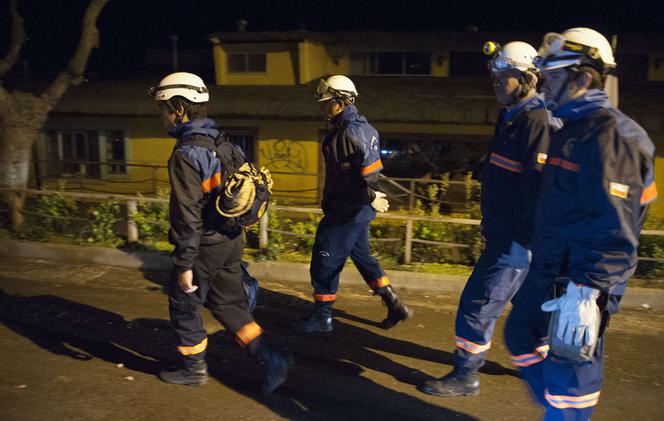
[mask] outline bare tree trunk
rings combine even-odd
[[[15,188],[24,188],[28,182],[30,162],[32,146],[39,135],[39,131],[33,128],[24,128],[13,126],[0,127],[0,185],[4,187]],[[25,200],[24,195],[13,192],[8,192],[4,195],[5,199],[11,210],[12,224],[15,231],[21,231],[23,227],[23,223],[22,208]]]
[[[71,85],[79,85],[83,80],[84,72],[92,49],[99,46],[99,35],[96,25],[97,18],[109,0],[90,0],[83,17],[82,31],[78,46],[67,67],[61,71],[48,88],[43,91],[39,97],[27,92],[17,91],[9,92],[2,85],[2,77],[15,63],[26,40],[23,20],[18,11],[18,0],[10,0],[9,9],[12,21],[10,46],[5,57],[0,60],[0,188],[20,189],[27,187],[32,149],[50,112]],[[12,210],[14,229],[20,230],[23,224],[22,211],[24,196],[10,193],[5,196]]]

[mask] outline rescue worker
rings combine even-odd
[[[437,396],[473,396],[479,393],[478,370],[484,365],[497,319],[521,285],[528,271],[531,260],[532,238],[535,203],[539,190],[542,168],[546,160],[550,137],[550,118],[543,101],[536,93],[537,76],[533,61],[537,53],[531,45],[520,41],[512,41],[502,47],[490,41],[484,45],[485,54],[490,55],[488,64],[496,98],[503,107],[499,114],[492,143],[483,165],[482,174],[481,210],[483,215],[481,232],[485,242],[484,249],[461,295],[456,318],[454,369],[442,378],[427,381],[417,387],[421,392]]]
[[[599,399],[603,375],[603,346],[605,329],[610,315],[617,312],[628,281],[636,270],[638,240],[648,206],[657,196],[653,168],[654,146],[646,133],[638,124],[611,105],[603,87],[607,76],[616,69],[612,47],[604,36],[589,28],[571,28],[561,34],[549,33],[544,38],[537,64],[545,78],[542,88],[547,105],[555,116],[565,120],[565,127],[553,135],[547,164],[543,172],[542,193],[537,209],[533,271],[514,301],[514,306],[506,324],[506,343],[537,401],[546,407],[544,420],[588,420]]]
[[[387,308],[387,316],[382,323],[383,329],[389,329],[412,316],[412,311],[400,301],[389,280],[375,259],[370,255],[369,228],[370,221],[375,218],[377,212],[386,212],[389,206],[385,193],[379,191],[378,182],[379,174],[383,167],[380,158],[379,134],[358,111],[355,103],[358,93],[352,81],[343,75],[335,75],[320,81],[316,91],[316,98],[332,127],[324,140],[322,147],[325,164],[325,183],[322,202],[324,216],[318,226],[312,253],[310,272],[314,294],[314,309],[307,317],[293,323],[293,328],[300,333],[331,333],[333,329],[333,318],[332,311],[339,283],[339,276],[349,255],[370,288],[381,297]]]
[[[216,153],[225,153],[237,164],[244,162],[244,156],[239,147],[231,145],[225,136],[221,136],[215,122],[207,117],[206,104],[209,99],[209,93],[201,78],[191,73],[178,72],[166,76],[150,93],[159,104],[164,125],[171,136],[178,139],[167,164],[171,188],[170,203],[170,222],[169,241],[176,247],[171,255],[172,266],[169,289],[169,309],[171,322],[179,338],[178,350],[182,358],[180,367],[175,370],[166,370],[159,373],[159,378],[168,383],[195,386],[204,384],[209,380],[205,358],[208,339],[200,313],[201,305],[209,308],[216,319],[232,333],[238,343],[265,365],[266,377],[263,390],[267,395],[285,381],[289,365],[289,355],[283,350],[267,341],[260,326],[253,320],[243,282],[242,258],[244,243],[243,226],[218,228],[209,217],[208,207],[213,205],[211,198],[216,189],[220,189],[224,170]]]

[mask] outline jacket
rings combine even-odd
[[[504,109],[499,114],[492,142],[484,163],[481,176],[482,180],[481,205],[482,215],[482,234],[488,246],[495,246],[506,250],[514,240],[527,249],[531,249],[536,205],[540,187],[542,169],[546,161],[550,139],[550,116],[540,98],[535,96],[523,102],[515,109],[510,110]]]
[[[322,208],[326,217],[341,221],[367,222],[375,218],[376,212],[370,205],[375,197],[380,172],[383,168],[380,156],[379,134],[358,111],[354,105],[348,105],[333,121],[333,126],[325,138],[322,146],[325,163],[325,182],[322,203]]]
[[[176,247],[171,254],[171,263],[181,271],[192,268],[201,245],[212,245],[225,241],[241,232],[226,233],[222,234],[207,216],[211,203],[210,199],[215,189],[220,189],[223,171],[220,160],[215,156],[216,147],[215,142],[221,135],[212,119],[198,119],[185,123],[179,123],[169,134],[177,139],[176,143],[168,162],[168,168],[171,190],[169,204],[169,217],[170,221],[169,242]]]
[[[611,295],[623,295],[628,280],[636,270],[639,234],[644,222],[648,205],[657,197],[653,168],[654,146],[644,129],[609,103],[606,93],[600,90],[590,90],[584,96],[562,105],[553,114],[566,120],[564,128],[554,134],[547,164],[543,174],[542,198],[538,207],[537,244],[534,260],[540,262],[538,275],[541,281],[549,281],[561,273],[569,275],[576,283],[589,285]]]

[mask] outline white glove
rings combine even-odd
[[[371,203],[371,205],[376,211],[381,212],[385,212],[387,211],[389,207],[389,203],[387,199],[385,199],[386,195],[387,194],[377,191],[376,190],[374,199]]]
[[[591,346],[597,341],[600,318],[600,310],[596,303],[597,298],[599,297],[600,291],[596,289],[581,285],[577,285],[570,281],[567,287],[565,294],[558,298],[544,302],[540,308],[545,312],[560,311],[557,331],[555,335],[566,344],[572,346],[581,347],[585,345]]]

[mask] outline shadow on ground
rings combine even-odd
[[[288,345],[295,355],[296,363],[286,384],[271,396],[264,398],[259,393],[263,370],[221,330],[209,337],[208,360],[211,375],[222,383],[264,405],[280,416],[291,419],[425,419],[434,418],[475,419],[469,416],[425,402],[409,394],[395,391],[365,377],[366,368],[387,374],[400,382],[416,384],[430,377],[425,374],[396,362],[380,353],[387,353],[451,364],[450,353],[422,346],[406,341],[385,337],[363,328],[344,323],[343,319],[368,324],[372,322],[338,311],[335,336],[310,338],[293,335],[288,328],[288,322],[306,313],[309,302],[290,295],[263,289],[256,314],[258,322],[275,337]],[[95,358],[116,364],[121,363],[129,369],[154,376],[163,365],[176,361],[178,357],[174,351],[177,339],[167,320],[141,318],[129,321],[119,314],[51,295],[25,297],[7,294],[0,289],[0,319],[7,327],[29,339],[36,345],[53,353],[83,361]],[[154,279],[158,283],[163,285],[163,279]]]

